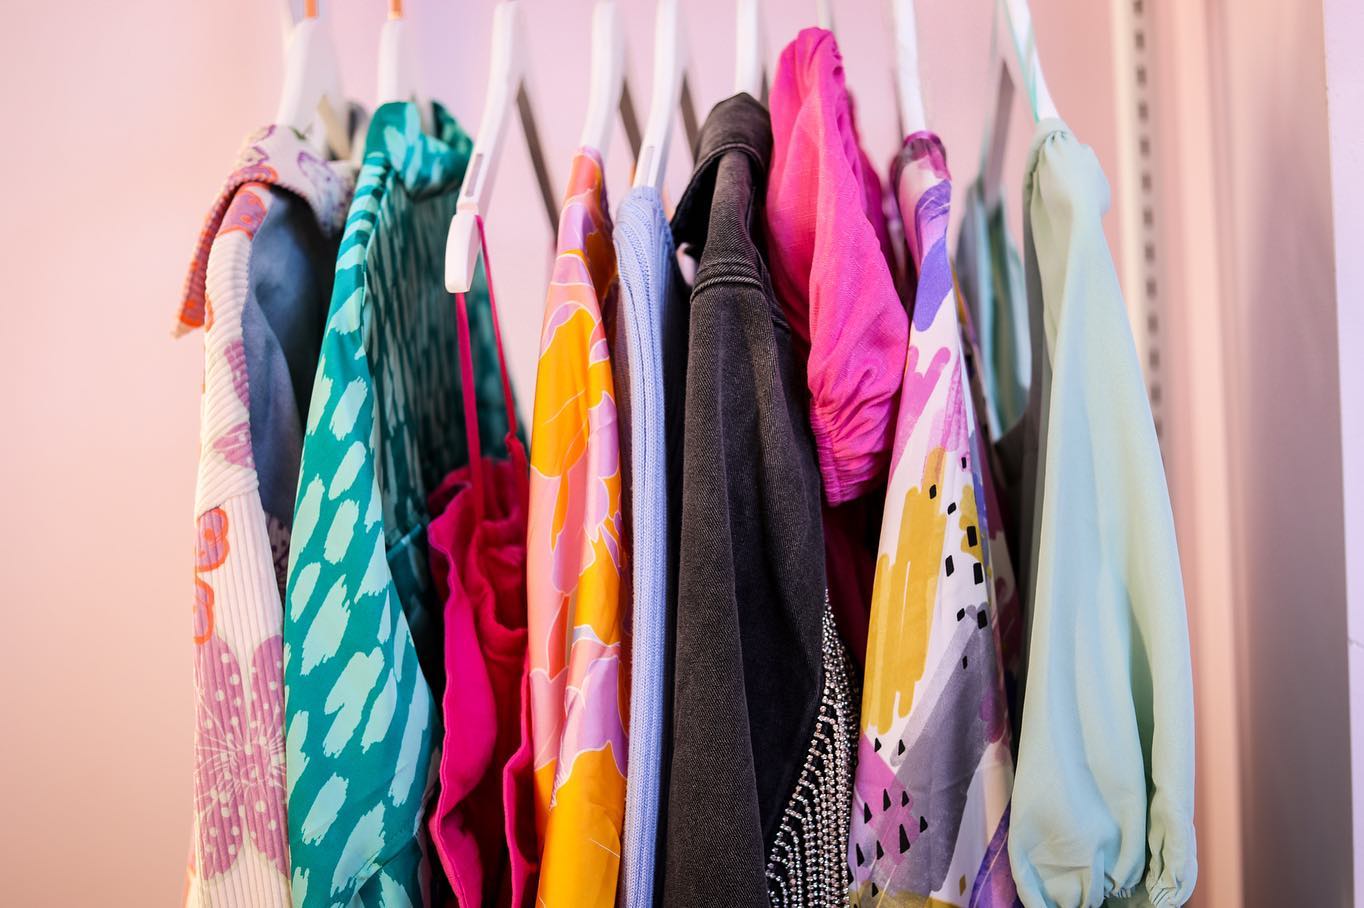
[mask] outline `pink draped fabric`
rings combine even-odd
[[[442,702],[444,739],[439,768],[439,797],[428,823],[433,845],[453,891],[456,906],[523,906],[533,894],[532,882],[539,858],[535,835],[533,783],[529,764],[526,545],[528,470],[526,453],[517,435],[516,420],[498,332],[498,355],[507,410],[506,461],[483,456],[479,437],[467,309],[462,293],[455,300],[470,463],[452,472],[428,500],[433,519],[427,530],[433,577],[443,601],[446,684]],[[487,288],[495,332],[498,324],[490,274]]]
[[[901,375],[908,338],[908,319],[889,263],[880,184],[860,148],[840,54],[831,32],[806,28],[782,53],[769,100],[775,144],[766,205],[771,273],[776,293],[794,334],[796,355],[807,360],[807,383],[811,398],[811,420],[827,502],[836,505],[852,500],[884,482],[896,417]]]
[[[766,208],[770,265],[774,288],[793,333],[795,355],[802,361],[810,397],[810,418],[824,490],[824,526],[830,602],[841,631],[859,664],[864,655],[877,539],[908,339],[908,318],[897,287],[882,201],[884,188],[859,144],[852,102],[845,85],[841,54],[831,32],[807,28],[782,52],[770,98],[774,150]]]

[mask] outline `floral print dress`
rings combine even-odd
[[[538,906],[614,906],[619,870],[626,784],[628,685],[624,634],[629,584],[623,540],[621,471],[614,387],[603,316],[615,307],[617,267],[599,154],[585,147],[576,155],[559,224],[558,250],[544,315],[533,418],[527,568],[531,722],[537,823],[542,849]]]
[[[194,792],[196,805],[187,904],[198,906],[284,906],[290,904],[285,789],[280,567],[288,549],[287,515],[269,514],[261,501],[262,472],[287,470],[282,482],[296,482],[297,462],[257,464],[257,446],[266,439],[253,436],[252,399],[272,392],[269,384],[250,374],[242,318],[250,296],[253,256],[268,255],[256,242],[264,223],[286,193],[305,201],[324,240],[320,254],[333,257],[354,182],[353,166],[321,160],[294,131],[272,125],[250,136],[206,220],[189,271],[176,328],[177,335],[204,328],[205,371],[201,406],[201,444],[197,479],[193,623],[196,700]],[[268,429],[273,433],[301,435],[300,416],[292,400],[275,400]]]

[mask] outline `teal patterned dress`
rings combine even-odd
[[[415,105],[395,102],[377,110],[368,133],[366,152],[338,255],[334,289],[306,427],[284,615],[287,798],[293,899],[295,906],[408,906],[428,903],[431,888],[422,821],[440,734],[438,708],[443,680],[440,605],[428,570],[426,495],[467,458],[461,400],[455,308],[443,285],[445,239],[472,144],[445,109],[435,107],[435,136],[423,134]],[[470,299],[480,427],[484,439],[503,439],[507,429],[484,282],[481,273]]]

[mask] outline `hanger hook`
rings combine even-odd
[[[404,9],[403,0],[389,0],[388,7],[388,18],[395,20],[404,19]]]

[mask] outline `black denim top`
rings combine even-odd
[[[675,240],[699,260],[690,300],[670,751],[664,759],[668,789],[660,893],[664,906],[768,906],[765,862],[810,744],[822,685],[821,629],[825,584],[819,476],[787,327],[768,278],[763,230],[764,191],[773,143],[768,111],[743,93],[715,106],[700,135],[697,164],[672,223]]]

